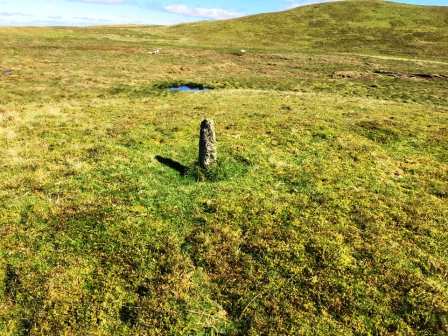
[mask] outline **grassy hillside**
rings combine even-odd
[[[288,42],[284,35],[271,31],[271,46],[243,34],[248,54],[237,53],[235,30],[255,21],[261,30],[263,15],[234,22],[225,32],[216,28],[229,23],[218,22],[172,27],[0,28],[0,335],[446,335],[448,331],[448,64],[442,38],[420,50],[417,61],[408,51],[408,44],[383,44],[387,54],[361,39],[348,55],[337,53],[332,46],[294,37]],[[199,124],[204,117],[214,118],[217,126],[220,164],[207,174],[195,167]],[[358,18],[372,16],[370,8],[390,8],[380,17],[398,16],[401,11],[427,11],[442,19],[446,10],[370,3],[354,4]],[[335,3],[265,16],[269,18],[300,15],[316,11],[333,21],[345,4]],[[164,86],[192,82],[216,88],[199,94],[166,92]],[[158,162],[156,156],[171,158],[190,168],[186,177]],[[434,18],[428,32],[444,34]],[[223,36],[220,40],[209,38],[213,27]],[[151,54],[152,49],[162,47],[160,55]]]
[[[332,51],[383,54],[403,54],[418,57],[445,57],[448,53],[448,7],[430,7],[407,5],[389,2],[365,0],[361,1],[345,1],[300,7],[286,12],[258,15],[240,19],[215,22],[204,22],[175,26],[167,29],[168,33],[181,37],[182,41],[199,45],[207,45],[218,47],[252,48],[290,50],[300,51],[314,49]]]

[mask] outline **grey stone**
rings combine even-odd
[[[215,131],[214,126],[214,122],[211,120],[203,120],[201,124],[200,130],[199,151],[199,163],[201,167],[207,169],[214,164],[217,160],[217,148]]]

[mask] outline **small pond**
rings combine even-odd
[[[205,92],[210,90],[211,89],[203,86],[189,85],[177,85],[168,88],[168,91],[173,92]]]

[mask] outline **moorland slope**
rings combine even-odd
[[[374,0],[352,1],[342,1],[299,7],[285,12],[264,14],[231,20],[210,22],[201,22],[170,27],[166,31],[185,42],[216,47],[231,47],[288,50],[316,50],[384,54],[398,54],[421,57],[445,57],[448,53],[448,7],[437,7],[419,6]]]

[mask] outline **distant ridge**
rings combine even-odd
[[[359,1],[352,0],[348,1],[339,1],[303,6],[282,12],[263,14],[222,21],[211,21],[177,25],[166,28],[166,32],[192,44],[228,48],[253,47],[261,49],[275,49],[320,50],[329,51],[402,55],[443,59],[448,59],[448,7],[420,6],[380,1]]]

